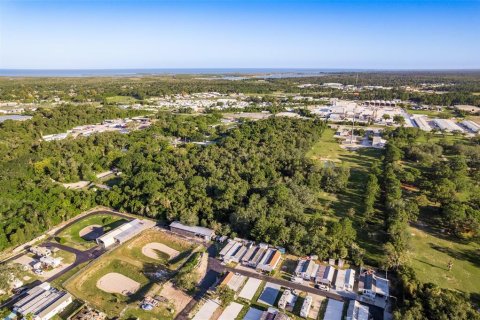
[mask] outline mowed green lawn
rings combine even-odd
[[[463,243],[452,241],[446,238],[442,238],[414,227],[410,227],[411,236],[411,252],[410,263],[415,270],[420,281],[434,283],[441,287],[446,288],[453,289],[469,293],[478,293],[480,288],[480,245],[477,243]],[[453,268],[449,272],[447,267],[450,260],[453,262]]]
[[[326,220],[336,219],[345,216],[350,208],[354,208],[355,212],[353,219],[356,223],[359,244],[366,250],[366,262],[371,263],[378,263],[382,258],[381,238],[383,235],[383,219],[380,212],[377,213],[377,218],[369,223],[367,227],[362,226],[359,222],[363,209],[363,194],[368,175],[373,162],[380,159],[383,151],[378,149],[368,148],[363,148],[356,151],[349,151],[341,148],[339,143],[334,137],[335,130],[331,129],[326,129],[321,138],[305,155],[322,166],[327,161],[331,161],[339,165],[344,165],[350,168],[350,176],[348,185],[346,190],[337,194],[333,194],[325,192],[320,192],[318,196],[323,205],[328,207],[332,217],[326,216]]]
[[[126,222],[128,220],[119,217],[108,214],[99,214],[87,217],[78,221],[63,231],[56,237],[57,241],[81,250],[90,248],[95,245],[94,241],[88,241],[83,239],[80,235],[80,231],[86,227],[93,225],[98,225],[102,226],[105,233],[113,229]]]
[[[114,96],[110,97],[107,97],[106,99],[108,103],[125,104],[129,104],[136,103],[138,100],[136,98],[129,96]]]

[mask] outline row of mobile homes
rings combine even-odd
[[[315,261],[311,259],[300,259],[297,264],[297,266],[295,270],[295,273],[296,277],[300,277],[307,281],[312,279],[315,278],[318,271],[319,265],[315,263]]]

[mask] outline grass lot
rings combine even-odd
[[[431,282],[445,288],[454,289],[470,293],[477,293],[480,286],[480,245],[477,243],[462,243],[446,238],[432,230],[425,228],[421,228],[410,227],[411,236],[411,244],[412,250],[410,262],[412,266],[415,270],[420,281],[425,282]],[[449,272],[447,266],[450,259],[453,263],[453,269]]]
[[[334,137],[334,130],[330,129],[326,129],[320,140],[307,152],[306,156],[322,165],[327,161],[331,161],[346,166],[350,168],[350,176],[348,185],[346,191],[336,194],[322,192],[318,195],[324,211],[328,212],[332,215],[325,218],[328,220],[333,220],[345,216],[350,207],[354,209],[356,213],[353,220],[356,222],[359,244],[366,250],[366,254],[365,258],[366,262],[374,264],[380,261],[382,254],[381,242],[383,235],[383,220],[380,211],[377,215],[377,219],[369,223],[367,227],[362,226],[359,221],[363,208],[362,204],[363,196],[363,192],[368,174],[372,164],[375,160],[379,160],[383,150],[368,148],[363,148],[356,151],[349,151],[341,148],[339,144]]]
[[[99,225],[103,226],[105,233],[128,221],[119,217],[108,214],[99,214],[97,215],[93,215],[80,220],[61,232],[56,239],[57,241],[69,246],[82,250],[88,249],[94,246],[96,244],[92,241],[87,241],[80,237],[79,232],[86,227],[93,225]]]
[[[279,270],[275,273],[275,277],[290,281],[292,277],[294,274],[298,261],[297,257],[293,256],[286,254],[288,255],[284,255],[283,259],[281,261],[280,267],[276,269]]]
[[[443,111],[429,110],[418,110],[408,109],[407,112],[411,114],[417,114],[426,115],[432,117],[437,117],[440,115],[449,115],[449,117],[453,117],[456,116],[453,110],[449,109],[443,109]]]
[[[132,104],[137,102],[138,101],[136,98],[128,96],[113,96],[111,97],[107,97],[106,99],[108,103],[123,104]]]

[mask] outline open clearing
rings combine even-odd
[[[182,291],[174,287],[172,283],[169,281],[164,284],[160,293],[161,296],[168,297],[169,301],[174,305],[175,315],[176,315],[181,311],[189,304],[192,299],[193,298]]]
[[[370,169],[375,160],[379,160],[383,151],[378,149],[368,148],[362,148],[356,151],[351,151],[342,149],[334,137],[335,130],[327,128],[318,142],[307,152],[306,157],[312,159],[320,166],[324,166],[325,162],[329,161],[333,162],[337,165],[343,165],[350,168],[350,176],[346,190],[342,192],[335,194],[324,192],[318,194],[321,204],[320,209],[329,213],[330,217],[326,217],[327,220],[337,219],[345,216],[349,209],[353,208],[357,214],[353,218],[357,230],[359,245],[366,250],[365,262],[375,264],[381,262],[383,255],[383,251],[381,246],[383,233],[383,221],[380,211],[366,228],[360,223],[361,213],[363,209],[362,203],[365,186]]]
[[[130,295],[138,291],[140,287],[140,283],[137,282],[119,273],[113,272],[114,273],[109,273],[101,277],[97,282],[96,286],[100,289],[106,292],[111,293],[119,293],[126,296]]]
[[[162,243],[154,242],[145,245],[142,249],[142,253],[146,256],[153,259],[159,259],[159,255],[157,252],[159,251],[168,255],[169,256],[169,260],[174,258],[178,256],[180,252],[174,249],[173,249]]]
[[[102,225],[91,225],[84,228],[79,232],[79,236],[83,239],[89,241],[90,241],[94,240],[104,234]]]
[[[88,249],[95,246],[95,242],[91,240],[84,239],[81,234],[83,232],[87,232],[89,227],[94,226],[101,227],[103,232],[106,233],[111,230],[128,221],[127,220],[107,213],[100,213],[98,214],[92,215],[79,220],[61,232],[56,238],[57,241],[63,244],[82,250]]]
[[[434,283],[441,287],[446,288],[453,289],[469,293],[478,293],[478,288],[480,288],[480,245],[474,242],[468,243],[463,243],[450,240],[414,227],[410,227],[412,252],[410,262],[412,266],[415,270],[420,281]],[[449,272],[447,267],[449,261],[453,261],[453,268]]]

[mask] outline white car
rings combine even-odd
[[[43,270],[39,269],[35,269],[34,272],[36,275],[42,275],[44,273]]]

